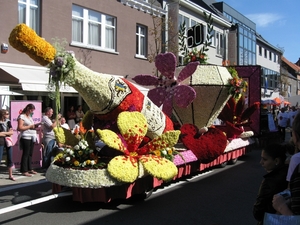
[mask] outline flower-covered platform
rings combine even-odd
[[[109,202],[115,199],[127,199],[135,195],[142,194],[148,191],[159,187],[165,183],[163,181],[144,173],[144,171],[139,171],[141,172],[138,179],[132,183],[122,183],[114,179],[108,174],[106,169],[95,171],[90,170],[74,171],[66,169],[64,170],[52,164],[46,175],[47,180],[53,183],[52,189],[53,193],[58,193],[62,191],[64,187],[70,187],[73,195],[73,200],[83,203],[84,202]],[[254,143],[254,139],[250,138],[244,139],[238,138],[230,142],[226,148],[224,153],[210,163],[200,163],[191,150],[184,150],[180,148],[181,155],[176,155],[173,161],[176,165],[178,169],[178,174],[172,179],[175,181],[181,178],[198,172],[200,173],[209,168],[220,165],[225,162],[236,159],[241,156],[246,154],[246,147]]]

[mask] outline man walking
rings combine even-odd
[[[43,137],[42,141],[44,146],[43,157],[43,168],[46,169],[50,166],[51,160],[51,155],[52,151],[56,144],[55,135],[53,129],[57,124],[55,120],[52,120],[53,113],[53,109],[51,107],[47,107],[44,112],[44,114],[42,118],[42,123]],[[60,117],[60,114],[57,116]]]
[[[281,109],[277,116],[278,125],[278,129],[281,141],[284,142],[285,140],[285,130],[288,125],[289,119],[288,113],[286,112],[285,108],[281,108]]]

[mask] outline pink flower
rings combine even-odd
[[[158,77],[151,75],[138,75],[133,78],[135,82],[141,85],[148,86],[156,86],[148,92],[148,96],[150,100],[159,107],[163,104],[162,110],[166,115],[171,116],[172,114],[173,100],[178,107],[186,108],[194,100],[196,96],[196,91],[191,87],[180,83],[191,76],[195,71],[199,63],[198,61],[187,64],[180,72],[177,78],[175,77],[176,63],[176,58],[173,53],[169,52],[169,53],[160,54],[156,56],[155,60],[155,64],[157,68],[161,75]]]

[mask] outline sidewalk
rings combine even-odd
[[[45,175],[45,173],[43,169],[36,169],[34,170],[38,173],[36,174],[35,174],[31,177],[27,177],[22,175],[19,170],[20,169],[14,169],[13,174],[13,175],[16,180],[17,181],[12,181],[8,179],[8,171],[4,160],[2,160],[2,162],[0,164],[0,192],[3,187],[8,188],[13,186],[17,186],[23,184],[27,184],[43,180],[46,180]]]

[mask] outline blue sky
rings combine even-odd
[[[224,0],[222,1],[247,17],[255,23],[256,23],[256,31],[266,40],[272,45],[280,49],[284,49],[284,57],[291,62],[296,63],[300,57],[300,0]],[[220,3],[220,0],[216,1]]]

